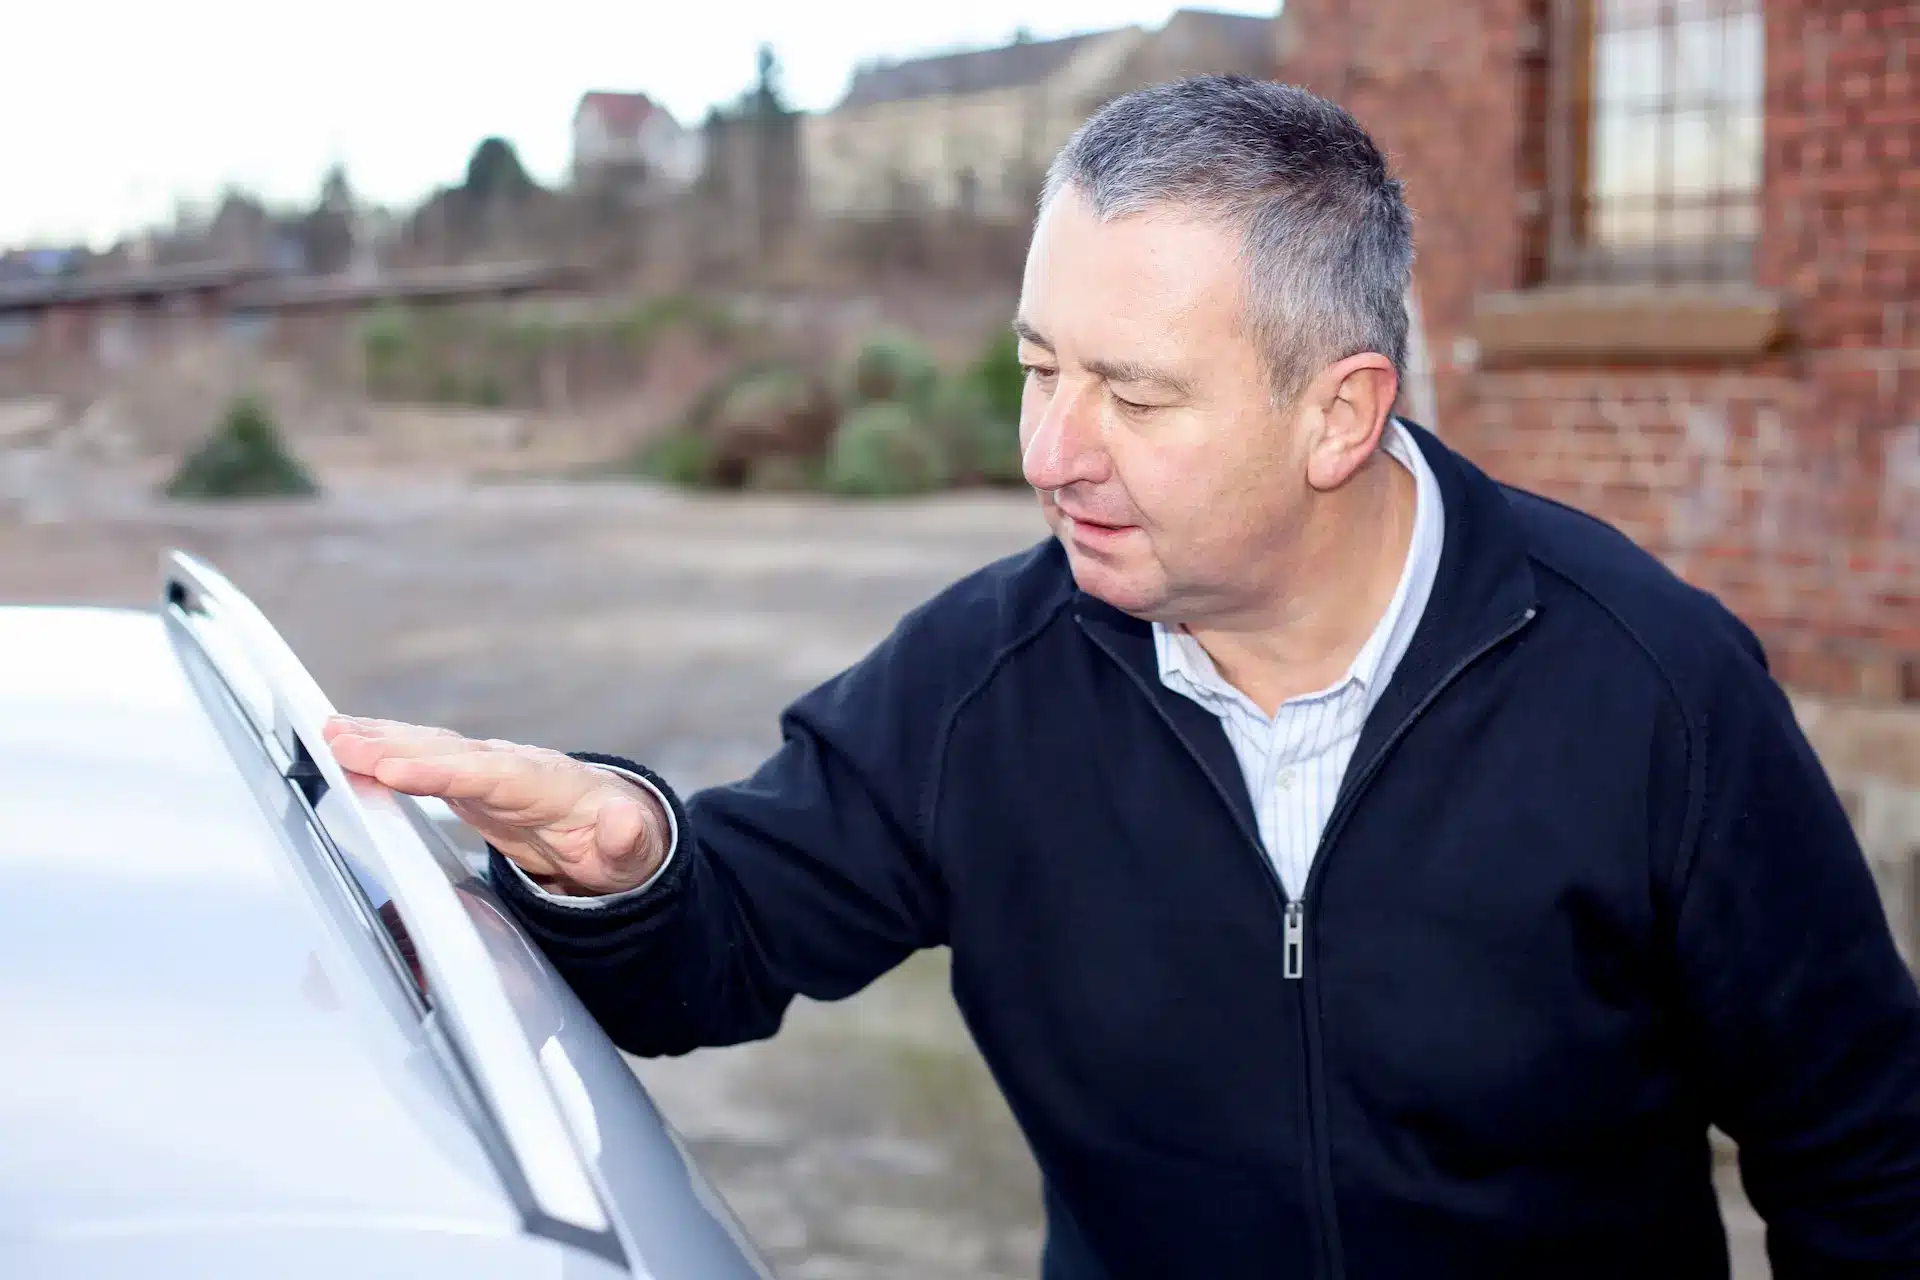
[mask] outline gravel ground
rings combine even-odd
[[[843,506],[802,499],[698,499],[627,485],[467,484],[452,476],[337,475],[321,502],[204,509],[157,504],[145,496],[147,476],[95,476],[17,459],[0,471],[14,485],[12,515],[0,484],[0,600],[148,604],[164,547],[201,553],[257,599],[343,709],[566,748],[610,750],[650,761],[682,787],[728,779],[751,768],[775,743],[774,715],[783,703],[861,655],[907,609],[948,581],[1036,539],[1041,526],[1027,498],[968,494],[908,505]],[[831,1007],[799,1003],[776,1040],[638,1065],[640,1073],[781,1273],[792,1280],[984,1280],[1035,1275],[1040,1236],[1036,1181],[1025,1147],[952,1009],[943,954],[924,955],[853,999]],[[1762,1277],[1756,1223],[1733,1189],[1729,1209],[1743,1280]]]

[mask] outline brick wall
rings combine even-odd
[[[1545,0],[1288,0],[1294,37],[1281,76],[1334,98],[1350,108],[1390,151],[1417,217],[1416,284],[1428,332],[1441,433],[1502,478],[1577,504],[1617,524],[1691,580],[1717,593],[1759,632],[1783,681],[1812,693],[1920,702],[1920,165],[1920,5],[1767,0],[1766,174],[1755,284],[1780,293],[1791,338],[1783,349],[1753,358],[1683,366],[1644,359],[1631,366],[1541,361],[1531,366],[1482,368],[1470,339],[1475,298],[1541,283],[1546,84]]]

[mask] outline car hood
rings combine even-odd
[[[0,1241],[286,1225],[512,1235],[520,1222],[417,1029],[394,1017],[293,869],[286,850],[198,701],[157,614],[98,609],[0,607]]]

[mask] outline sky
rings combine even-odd
[[[291,5],[235,0],[16,0],[9,4],[0,85],[0,246],[89,242],[103,248],[128,231],[168,221],[182,200],[209,207],[227,185],[243,186],[273,202],[310,203],[329,164],[342,162],[356,191],[372,202],[404,207],[440,184],[459,181],[474,144],[492,133],[511,139],[535,178],[554,182],[566,168],[570,119],[581,92],[591,89],[644,91],[689,125],[751,84],[759,42],[770,42],[779,56],[789,103],[810,111],[832,106],[860,61],[1005,42],[1023,25],[1039,38],[1135,23],[1156,27],[1179,5],[1169,0],[892,0],[725,0],[714,4],[548,0],[509,7],[434,0],[337,0]],[[1205,0],[1204,7],[1243,13],[1276,13],[1273,0]]]

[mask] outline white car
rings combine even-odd
[[[319,734],[333,707],[258,610],[213,569],[177,553],[167,558],[158,610],[0,607],[0,1195],[0,1277],[11,1279],[406,1277],[721,1280],[770,1275],[619,1054],[489,890],[479,849],[448,814],[341,771]]]

